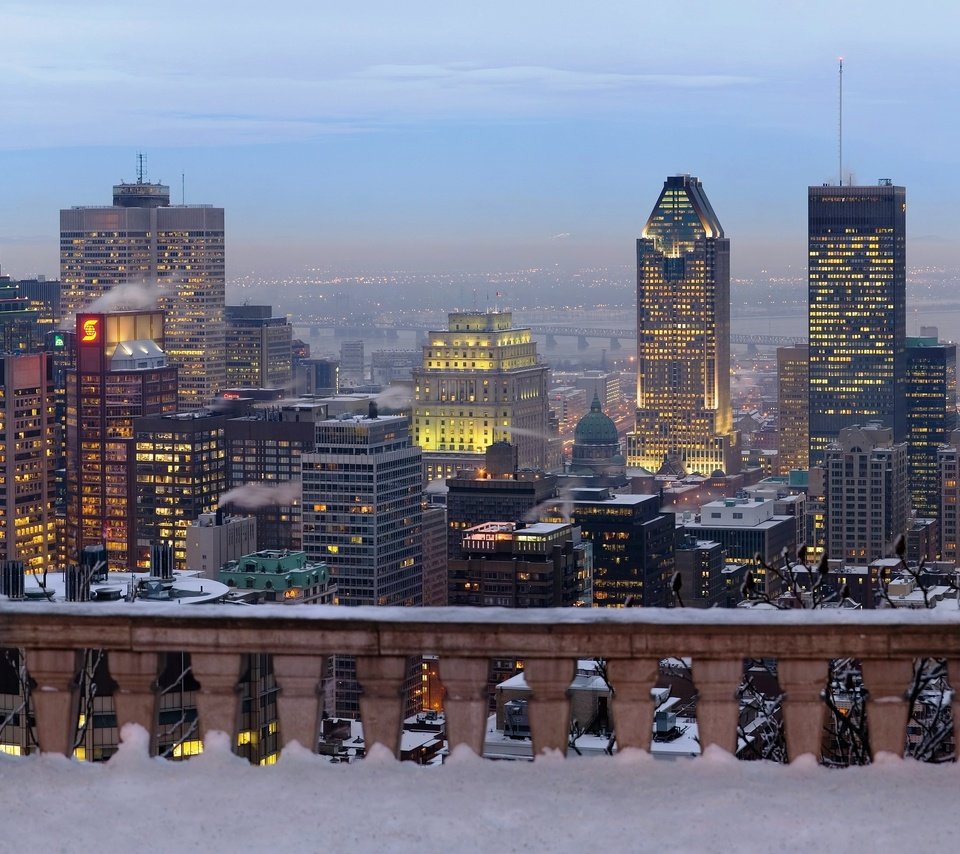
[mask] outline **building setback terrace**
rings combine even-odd
[[[265,605],[241,616],[202,604],[172,614],[161,606],[83,605],[0,603],[0,647],[24,649],[41,756],[0,760],[0,789],[20,806],[8,815],[0,840],[2,850],[257,850],[312,851],[333,837],[351,852],[447,850],[657,850],[820,850],[832,840],[880,851],[946,848],[960,774],[956,765],[932,766],[902,760],[909,709],[905,697],[916,657],[946,658],[952,685],[960,684],[960,611],[822,611],[553,610],[353,608],[284,609]],[[831,771],[815,765],[822,729],[828,661],[841,655],[862,661],[873,766]],[[394,762],[400,735],[406,657],[415,654],[437,655],[444,688],[451,759],[443,768],[425,769]],[[155,712],[158,653],[175,649],[192,655],[205,753],[184,764],[151,759],[146,731]],[[356,654],[368,758],[354,767],[333,766],[299,746],[315,741],[324,655]],[[790,765],[733,761],[738,711],[736,692],[745,658],[777,658]],[[102,766],[71,762],[76,651],[88,648],[106,649],[124,743],[116,757]],[[535,763],[485,763],[470,754],[482,748],[487,712],[485,691],[489,657],[516,655],[524,658]],[[253,767],[230,753],[236,727],[241,653],[274,652],[283,754],[275,767]],[[643,751],[649,749],[658,661],[669,656],[689,657],[700,697],[697,715],[704,756],[687,761],[654,762]],[[563,760],[570,717],[568,691],[578,658],[605,657],[614,694],[612,710],[620,753],[612,759]],[[238,804],[281,804],[296,808],[296,819],[276,821]],[[100,819],[129,803],[121,821]]]

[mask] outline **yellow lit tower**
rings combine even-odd
[[[669,176],[637,243],[637,309],[638,371],[636,429],[628,437],[628,465],[680,475],[696,472],[709,475],[718,470],[731,474],[740,469],[739,437],[732,427],[729,387],[729,243],[698,179],[688,175]]]
[[[448,315],[448,330],[432,332],[423,348],[423,365],[413,371],[414,389],[413,418],[414,441],[422,450],[426,479],[453,477],[458,469],[483,466],[485,450],[496,441],[507,441],[517,447],[518,468],[543,469],[551,468],[548,396],[549,368],[539,360],[530,328],[514,328],[510,311],[456,312]]]

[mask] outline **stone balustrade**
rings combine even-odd
[[[567,693],[578,658],[603,657],[608,663],[618,746],[649,749],[653,708],[650,696],[660,658],[689,657],[699,696],[697,714],[701,743],[733,751],[736,745],[737,692],[744,658],[777,659],[789,756],[819,752],[824,707],[821,698],[830,658],[853,658],[862,661],[873,752],[903,753],[908,710],[905,697],[915,658],[947,658],[952,685],[960,684],[960,611],[941,607],[933,611],[824,611],[601,609],[556,610],[349,608],[326,606],[234,608],[225,606],[167,606],[142,603],[77,604],[0,602],[0,647],[23,649],[31,680],[38,743],[43,751],[69,753],[78,650],[95,648],[107,650],[119,725],[133,720],[149,729],[156,713],[155,683],[160,652],[189,651],[200,687],[198,698],[201,733],[216,729],[235,732],[238,708],[236,690],[243,653],[273,653],[282,742],[315,743],[319,716],[318,687],[326,655],[356,655],[366,743],[380,743],[397,753],[403,713],[401,690],[408,655],[437,655],[451,750],[461,743],[480,753],[487,714],[485,688],[489,658],[519,656],[526,661],[526,678],[532,693],[529,714],[535,756],[550,749],[566,750],[570,712]]]

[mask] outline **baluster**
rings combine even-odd
[[[822,696],[828,678],[829,660],[801,660],[779,659],[777,667],[780,687],[785,696],[782,706],[789,761],[794,761],[801,755],[810,754],[817,758],[821,755],[825,706]]]
[[[77,653],[73,650],[27,648],[25,652],[26,665],[29,676],[37,683],[30,694],[36,723],[36,732],[39,749],[43,752],[56,753],[71,756],[77,727],[76,680],[78,669]]]
[[[451,751],[459,744],[466,744],[480,757],[483,753],[483,746],[488,713],[487,698],[487,684],[490,662],[485,658],[441,657],[439,661],[439,671],[444,690],[443,704],[449,747]]]
[[[360,707],[365,743],[368,749],[375,743],[380,743],[389,749],[395,757],[399,756],[400,740],[405,700],[402,694],[402,685],[408,669],[408,659],[404,656],[356,656],[357,677],[361,687]]]
[[[612,709],[613,725],[618,750],[629,748],[650,749],[653,721],[654,703],[651,691],[656,684],[659,663],[657,659],[612,659],[607,662],[607,670],[612,691]]]
[[[697,703],[697,718],[701,751],[712,745],[716,745],[732,754],[736,752],[739,705],[736,695],[743,673],[743,660],[738,658],[734,660],[697,659],[693,664],[693,679],[699,695]]]
[[[235,745],[237,716],[239,704],[239,681],[242,655],[235,653],[191,653],[192,672],[200,686],[197,696],[200,738],[206,743],[209,732],[217,730],[228,734],[231,748]]]
[[[156,753],[157,719],[157,682],[159,662],[159,654],[119,651],[108,651],[107,664],[111,678],[116,681],[118,686],[114,694],[114,702],[119,728],[126,723],[136,723],[143,727],[149,735],[148,750],[151,756]]]
[[[913,673],[913,661],[893,659],[889,660],[863,660],[862,665],[863,681],[868,692],[867,713],[867,722],[870,741],[871,756],[875,758],[879,752],[887,752],[902,757],[905,749],[906,729],[910,710],[906,695]]]
[[[273,655],[273,670],[278,686],[278,707],[280,730],[284,748],[295,741],[312,752],[316,752],[318,740],[318,722],[319,686],[327,659],[320,655]]]
[[[550,750],[559,750],[564,757],[567,753],[570,733],[570,702],[568,694],[569,688],[576,674],[576,661],[572,659],[538,659],[532,658],[525,661],[525,679],[532,693],[528,709],[535,758]]]

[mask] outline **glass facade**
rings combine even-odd
[[[687,175],[669,177],[637,243],[637,406],[635,431],[628,435],[628,465],[644,467],[653,473],[665,469],[679,475],[696,472],[709,476],[718,469],[730,474],[740,470],[740,452],[737,434],[733,431],[729,392],[729,244],[698,179]]]
[[[905,352],[906,275],[905,270],[905,188],[883,182],[877,186],[825,186],[809,188],[808,203],[809,397],[810,465],[821,465],[827,445],[835,441],[844,427],[876,420],[892,428],[895,442],[906,439]]]

